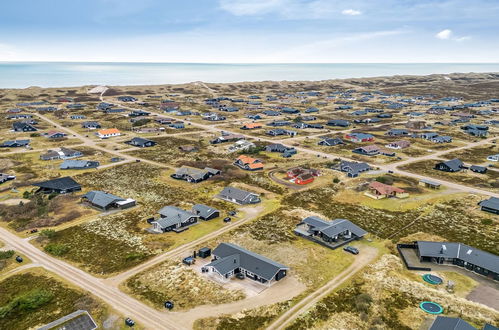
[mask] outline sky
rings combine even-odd
[[[499,62],[499,0],[184,0],[17,0],[1,2],[0,11],[0,61],[145,62],[223,63],[388,63],[465,62],[470,63]]]

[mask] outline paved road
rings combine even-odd
[[[304,298],[283,314],[280,317],[267,327],[267,330],[278,330],[283,329],[294,320],[311,308],[319,301],[352,277],[355,274],[370,263],[376,258],[378,252],[376,248],[370,247],[359,248],[360,254],[355,257],[355,262],[323,286]]]

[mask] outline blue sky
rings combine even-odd
[[[0,61],[101,61],[251,63],[422,62],[499,62],[499,0],[187,0],[19,0],[15,1],[2,1],[0,12]]]

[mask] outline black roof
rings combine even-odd
[[[495,273],[499,273],[499,256],[475,248],[461,243],[445,242],[417,241],[417,244],[420,256],[425,257],[433,257],[456,258],[491,271]]]
[[[490,198],[490,199],[479,202],[479,205],[490,209],[494,209],[499,211],[499,198],[493,197]]]
[[[218,247],[213,250],[212,254],[219,258],[207,265],[216,268],[221,275],[224,275],[236,268],[241,267],[269,281],[281,270],[285,270],[289,269],[288,267],[283,265],[263,256],[247,250],[241,247],[231,243],[221,243]]]
[[[67,190],[80,187],[82,186],[70,177],[61,177],[61,178],[35,183],[32,185],[37,186],[43,188],[59,190]]]
[[[430,330],[476,330],[476,328],[475,328],[465,321],[460,318],[437,316],[436,318],[429,329]]]

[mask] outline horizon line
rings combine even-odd
[[[15,61],[8,61],[0,60],[0,64],[13,63],[94,63],[117,64],[194,64],[217,65],[311,65],[315,64],[319,65],[324,64],[499,64],[499,62],[179,62],[175,61],[169,62],[143,61],[97,61],[93,60],[87,61],[75,61],[43,60]]]

